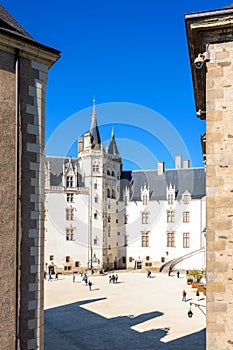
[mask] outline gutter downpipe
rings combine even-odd
[[[14,336],[15,350],[19,350],[19,268],[20,270],[19,261],[19,203],[20,199],[19,182],[19,130],[20,126],[19,119],[19,50],[20,49],[16,48],[15,53],[15,77],[16,75],[15,82],[16,87],[15,116],[15,334]]]

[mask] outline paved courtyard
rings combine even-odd
[[[101,276],[94,275],[89,277],[92,283],[92,290],[82,284],[80,274],[74,284],[71,276],[59,276],[59,280],[45,281],[45,350],[106,350],[110,349],[119,350],[125,349],[130,350],[161,350],[205,350],[205,316],[197,306],[192,306],[193,318],[188,318],[187,313],[190,308],[190,302],[198,303],[205,305],[205,299],[200,292],[200,301],[197,301],[196,295],[191,286],[187,286],[185,276],[181,274],[179,280],[175,274],[170,277],[166,274],[152,273],[152,278],[147,278],[145,272],[119,272],[118,284],[109,283],[109,275]],[[187,293],[187,302],[182,302],[182,292],[184,288]]]

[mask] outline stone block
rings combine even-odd
[[[217,302],[209,302],[208,305],[208,312],[215,312],[219,313],[220,312],[225,313],[227,311],[227,307],[228,307],[227,303]]]

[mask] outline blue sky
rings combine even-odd
[[[90,124],[92,99],[96,96],[97,116],[104,142],[108,142],[113,125],[120,151],[124,153],[124,168],[145,168],[150,169],[156,167],[155,161],[165,161],[165,166],[172,168],[174,153],[182,153],[183,158],[190,157],[192,166],[203,166],[200,141],[200,136],[205,130],[205,122],[200,120],[196,116],[184,18],[185,13],[196,12],[221,8],[230,4],[230,0],[212,1],[197,0],[175,1],[135,0],[85,0],[56,1],[2,0],[1,3],[34,38],[42,43],[62,51],[60,60],[50,69],[47,87],[46,116],[46,142],[49,143],[54,132],[59,129],[64,129],[62,138],[67,140],[77,127],[77,135],[71,137],[76,138],[87,129]],[[64,149],[55,146],[48,148],[50,155],[75,154],[74,140]],[[156,130],[158,121],[164,128],[165,135],[161,140]],[[116,102],[121,104],[120,114],[115,113]],[[149,120],[153,126],[144,128]],[[136,114],[134,107],[131,112],[131,106],[138,106]],[[147,117],[153,110],[154,116]],[[169,142],[174,139],[174,145]],[[126,115],[133,112],[133,116]]]

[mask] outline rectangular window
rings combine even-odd
[[[128,216],[129,215],[125,214],[125,224],[128,224]]]
[[[118,236],[120,236],[120,232],[117,232]]]
[[[66,241],[74,241],[75,239],[75,233],[74,235],[75,229],[73,228],[66,228]]]
[[[74,210],[76,209],[72,208],[66,208],[66,220],[71,221],[75,220],[74,219]]]
[[[152,267],[152,263],[150,263],[146,262],[145,265],[147,267]]]
[[[73,176],[67,176],[66,181],[66,187],[70,188],[73,187]]]
[[[189,204],[190,200],[190,196],[188,195],[184,195],[183,200],[184,204]]]
[[[99,165],[95,165],[97,164],[93,165],[93,172],[95,172],[99,173],[100,170]]]
[[[129,257],[129,262],[132,263],[133,261],[133,257]]]
[[[167,247],[175,247],[175,232],[168,232],[167,235]]]
[[[144,212],[146,211],[142,212],[142,224],[148,224],[149,222],[149,212]]]
[[[70,256],[66,256],[66,263],[69,263],[70,261]]]
[[[149,261],[150,260],[150,256],[146,256],[146,260]]]
[[[116,223],[118,223],[118,219],[116,219]]]
[[[175,212],[172,210],[168,210],[167,213],[167,223],[174,223],[175,221]]]
[[[126,257],[124,255],[122,258],[122,263],[125,264],[126,262]]]
[[[67,202],[72,203],[74,202],[74,194],[72,193],[67,193]]]
[[[172,197],[174,197],[173,194],[168,194],[168,203],[169,205],[173,205],[174,198]]]
[[[183,233],[183,248],[190,248],[190,234],[188,233]]]
[[[149,247],[149,232],[142,232],[142,247]]]
[[[75,262],[75,267],[79,267],[80,266],[80,262],[78,261]]]
[[[98,245],[98,238],[97,235],[94,239],[94,245]]]
[[[143,205],[147,205],[148,203],[148,196],[147,195],[143,195]]]
[[[98,186],[96,182],[94,185],[94,189],[97,189]]]
[[[190,221],[190,212],[183,212],[183,222],[185,223],[189,223]]]
[[[94,219],[96,219],[97,221],[98,217],[98,213],[96,211],[94,214]]]
[[[111,237],[111,229],[108,229],[108,237]]]
[[[98,197],[96,195],[95,199],[95,203],[98,203]]]
[[[124,246],[127,247],[128,245],[128,235],[125,235],[124,238]]]
[[[50,255],[50,261],[53,261],[54,259],[54,255]]]

